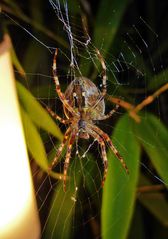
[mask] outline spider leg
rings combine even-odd
[[[63,187],[65,193],[66,190],[66,183],[67,171],[69,166],[70,160],[72,149],[73,144],[75,140],[76,132],[76,131],[72,133],[69,139],[67,147],[67,151],[64,165],[64,170],[63,175],[64,173],[63,180]]]
[[[52,169],[56,164],[61,154],[68,139],[69,135],[71,131],[71,127],[69,127],[65,133],[63,140],[58,149],[55,157],[51,163],[50,167],[49,165],[49,170],[53,170]]]
[[[100,51],[96,48],[96,51],[97,55],[102,67],[102,90],[98,99],[94,106],[90,108],[92,109],[89,110],[95,109],[96,107],[99,103],[100,102],[103,100],[107,92],[107,82],[106,67],[105,62],[102,55],[101,55]]]
[[[108,162],[106,153],[105,144],[102,138],[101,136],[100,138],[100,135],[88,127],[86,130],[92,137],[96,139],[99,144],[101,148],[101,152],[104,166],[104,173],[102,182],[102,186],[103,188],[106,179],[108,167]]]
[[[127,166],[123,158],[113,144],[109,136],[99,128],[97,126],[93,125],[89,125],[90,128],[97,133],[103,138],[105,142],[107,142],[109,146],[120,162],[122,166],[125,170],[128,175],[129,173],[129,171]]]
[[[107,90],[107,86],[106,81],[107,81],[106,68],[105,62],[102,55],[101,55],[100,51],[96,48],[96,52],[102,67],[102,92],[101,96],[104,97],[106,94]]]
[[[58,50],[57,48],[54,55],[53,64],[53,73],[54,81],[56,86],[56,90],[59,97],[65,107],[73,114],[77,116],[78,115],[71,106],[68,102],[64,94],[61,90],[58,77],[57,72],[56,58],[57,56]]]
[[[114,109],[111,110],[108,114],[100,116],[101,117],[96,117],[95,121],[96,120],[104,120],[111,117],[117,110],[119,107],[119,105],[116,105]]]
[[[59,116],[53,111],[48,107],[46,107],[46,109],[50,115],[54,118],[58,120],[62,123],[64,124],[68,124],[70,121],[70,119],[64,119]]]

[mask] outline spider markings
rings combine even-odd
[[[102,89],[101,93],[94,83],[88,79],[84,77],[76,77],[69,85],[64,94],[61,90],[57,73],[56,59],[58,50],[56,49],[53,61],[53,71],[54,81],[56,86],[56,90],[59,97],[63,104],[64,112],[67,119],[63,119],[60,117],[49,108],[47,106],[47,111],[56,119],[58,119],[61,123],[65,124],[69,124],[69,126],[65,133],[63,141],[60,145],[57,151],[56,155],[49,168],[50,171],[56,165],[59,158],[66,144],[67,144],[67,150],[65,160],[63,174],[64,172],[63,181],[63,187],[66,192],[66,181],[68,166],[69,166],[72,148],[74,141],[80,138],[88,139],[90,136],[95,139],[99,143],[104,166],[104,173],[102,183],[103,187],[107,174],[108,164],[105,146],[105,142],[107,143],[113,152],[121,163],[123,167],[128,174],[128,169],[124,160],[115,147],[112,142],[108,135],[95,125],[96,120],[103,120],[111,117],[118,107],[118,105],[105,116],[105,106],[104,97],[106,93],[106,67],[103,58],[98,50],[96,49],[97,54],[103,70],[102,75]]]

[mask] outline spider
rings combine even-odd
[[[105,116],[105,105],[104,98],[106,94],[106,82],[107,78],[106,73],[106,66],[103,58],[100,53],[98,49],[96,49],[97,55],[102,67],[102,90],[100,91],[93,82],[85,77],[75,77],[73,81],[69,84],[64,94],[61,90],[57,72],[56,57],[57,59],[58,49],[56,49],[53,61],[53,76],[56,88],[56,91],[63,105],[63,109],[66,117],[66,119],[64,119],[59,116],[48,107],[47,106],[47,110],[52,117],[69,126],[65,132],[63,140],[58,149],[55,157],[49,167],[49,170],[52,170],[56,164],[66,144],[67,144],[67,149],[65,159],[63,174],[63,187],[66,192],[66,182],[67,172],[70,161],[71,153],[73,144],[77,138],[89,139],[90,136],[97,141],[100,146],[101,150],[101,154],[104,166],[104,173],[102,181],[102,185],[103,187],[106,178],[108,166],[105,143],[108,145],[115,155],[117,159],[121,162],[121,164],[128,174],[128,169],[124,160],[113,144],[109,136],[98,127],[95,125],[95,121],[104,120],[112,116],[118,107],[118,105]]]

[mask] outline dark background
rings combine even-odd
[[[39,88],[39,81],[37,81],[36,73],[51,74],[51,53],[22,29],[24,27],[34,34],[42,42],[49,46],[54,46],[62,49],[68,55],[68,49],[63,46],[63,42],[59,41],[55,36],[59,36],[67,43],[66,33],[62,30],[62,26],[48,2],[49,1],[39,1],[27,0],[25,1],[1,1],[3,11],[19,23],[22,27],[17,26],[14,22],[5,15],[1,14],[1,25],[4,30],[8,29],[10,35],[18,58],[26,72],[31,72],[35,74],[36,80],[33,76],[27,81],[23,82],[36,97],[36,88]],[[137,44],[143,52],[143,59],[149,70],[151,75],[159,74],[163,70],[167,68],[168,62],[168,13],[168,0],[148,0],[146,1],[138,0],[136,1],[129,1],[126,5],[125,10],[118,26],[114,40],[106,51],[112,51],[115,56],[118,56],[120,42],[126,38],[126,33],[129,32],[135,41],[133,45]],[[168,239],[167,220],[164,226],[154,214],[146,207],[137,201],[128,239],[161,239]],[[95,29],[100,26],[96,24],[98,12],[103,1],[89,1],[81,0],[79,1],[68,1],[70,16],[76,16],[72,21],[76,21],[75,26],[79,25],[81,15],[85,16],[87,20],[89,34],[94,38]],[[147,88],[146,81],[133,80],[135,72],[134,71],[129,79],[129,87],[126,87],[128,93],[124,93],[124,100],[132,100],[132,103],[138,103],[153,91]],[[159,99],[146,109],[155,114],[167,125],[168,121],[168,102],[167,93],[164,93]],[[82,231],[77,231],[73,238],[81,238],[81,234],[86,238],[94,238],[90,224],[81,228]],[[147,49],[142,45],[142,41],[139,38],[133,27],[135,24],[142,37],[149,44]],[[167,190],[163,187],[161,191],[167,201]],[[64,58],[59,60],[60,64],[62,63],[67,67],[68,63]],[[139,21],[140,16],[146,21],[146,26]],[[153,183],[160,183],[151,176],[150,179]],[[150,60],[150,56],[153,61],[156,70],[153,69]],[[61,69],[59,74],[64,75],[68,73]],[[117,95],[122,96],[122,90],[118,89]],[[88,72],[90,77],[92,74],[92,67]],[[143,159],[148,161],[147,157],[144,153]],[[45,85],[45,80],[41,79],[40,82]],[[142,93],[139,94],[137,89],[141,89]],[[123,75],[119,79],[121,84]],[[114,1],[108,1],[110,5]],[[106,32],[106,26],[104,26],[104,32]],[[16,72],[18,80],[21,80]],[[45,28],[39,27],[38,23]],[[141,68],[141,66],[136,66],[137,69]],[[152,30],[147,27],[147,23]],[[97,225],[100,227],[99,220]],[[40,93],[45,96],[44,92]],[[167,78],[165,75],[165,83]],[[28,16],[28,21],[25,16]],[[100,34],[100,39],[103,37]],[[63,85],[63,88],[67,87]],[[136,54],[138,55],[138,50]]]

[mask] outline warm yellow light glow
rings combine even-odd
[[[3,49],[8,47],[5,45],[9,42],[9,38],[5,36],[6,40],[0,46],[0,238],[9,239],[35,239],[39,238],[40,230],[36,206],[34,198],[31,176],[26,149],[23,132],[19,111],[19,107],[16,92],[14,78],[10,58],[9,51]]]

